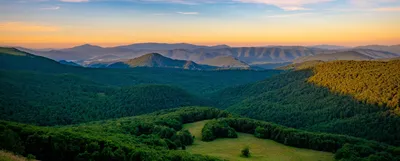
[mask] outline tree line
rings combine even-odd
[[[177,149],[185,149],[185,146],[193,144],[193,136],[186,130],[181,130],[183,124],[196,121],[222,117],[230,117],[229,113],[212,108],[190,107],[157,112],[147,115],[87,123],[73,126],[49,127],[41,127],[5,121],[0,121],[0,148],[19,154],[26,156],[33,155],[40,160],[58,160],[62,161],[81,160],[149,160],[169,160],[174,161],[178,160],[187,161],[191,160],[198,161],[206,160],[207,161],[220,160],[212,157],[191,154]]]

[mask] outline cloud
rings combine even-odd
[[[157,16],[162,16],[171,15],[168,13],[154,13],[150,15]]]
[[[176,12],[176,13],[184,15],[197,15],[200,13],[196,12]]]
[[[245,3],[256,3],[272,5],[276,6],[286,11],[303,10],[308,10],[302,6],[309,4],[321,3],[325,2],[334,1],[332,0],[233,0],[235,1]]]
[[[283,18],[296,17],[308,15],[314,14],[312,13],[298,13],[296,14],[286,14],[272,15],[267,16],[267,18]]]
[[[62,2],[67,2],[76,3],[85,2],[89,2],[89,0],[59,0]]]
[[[280,8],[286,11],[298,11],[307,10],[311,10],[303,7],[282,7]]]
[[[390,7],[378,8],[374,9],[374,11],[389,12],[395,12],[400,11],[400,6],[398,7]]]
[[[40,8],[40,10],[58,10],[62,7],[56,6],[52,7],[48,7]]]
[[[398,2],[398,0],[347,0],[351,3],[350,4],[354,5],[358,7],[367,7],[376,6],[380,4],[385,4],[389,3]]]
[[[42,25],[35,24],[23,22],[0,22],[0,32],[54,32],[59,30],[59,28],[58,27]]]

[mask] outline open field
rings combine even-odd
[[[188,146],[186,150],[191,153],[208,155],[218,157],[223,159],[239,161],[307,161],[333,161],[334,159],[332,153],[323,152],[286,146],[271,140],[261,139],[257,138],[250,134],[238,133],[238,138],[234,139],[228,138],[219,139],[209,142],[205,142],[201,141],[201,131],[204,125],[208,121],[201,121],[193,123],[184,125],[184,129],[188,129],[195,137],[195,141],[192,146]],[[241,149],[246,146],[250,146],[251,156],[250,158],[241,158],[240,153]]]

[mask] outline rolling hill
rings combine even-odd
[[[109,68],[126,68],[143,67],[147,67],[168,68],[188,69],[192,70],[207,70],[216,69],[216,67],[214,67],[206,65],[200,65],[195,63],[191,61],[179,60],[171,59],[163,56],[157,53],[150,53],[145,55],[144,55],[137,58],[131,59],[127,61],[114,63],[107,66]]]
[[[70,74],[46,74],[30,72],[4,71],[0,70],[0,87],[0,107],[2,107],[0,114],[2,119],[40,125],[58,125],[73,124],[90,121],[131,116],[152,112],[162,109],[172,108],[191,105],[204,105],[208,103],[190,94],[184,90],[176,87],[164,85],[140,85],[128,87],[111,87],[101,84]]]

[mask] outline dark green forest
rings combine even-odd
[[[196,97],[179,88],[167,85],[140,85],[128,87],[114,87],[106,86],[68,74],[62,74],[58,75],[28,72],[0,71],[0,86],[2,87],[0,91],[0,107],[1,111],[0,115],[3,119],[40,125],[65,125],[112,118],[116,118],[136,115],[153,112],[158,110],[193,105],[205,105],[207,102]]]
[[[47,161],[58,160],[62,161],[81,160],[134,160],[175,161],[179,160],[184,161],[205,161],[218,160],[220,159],[198,155],[194,155],[178,149],[183,149],[188,145],[193,144],[193,136],[187,131],[182,131],[182,124],[208,119],[223,117],[230,117],[229,113],[212,108],[194,107],[175,109],[157,112],[147,115],[110,120],[106,120],[71,126],[51,127],[41,127],[4,121],[0,121],[0,149],[11,151],[17,154],[26,155],[30,154],[36,156],[37,159]]]

